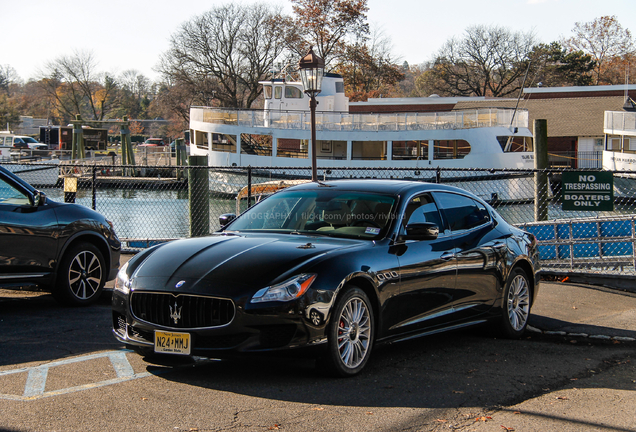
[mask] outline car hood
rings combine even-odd
[[[173,291],[212,294],[223,296],[232,296],[237,294],[237,288],[251,292],[281,281],[304,271],[309,263],[340,250],[365,246],[369,241],[300,236],[287,234],[275,235],[244,235],[216,235],[205,237],[174,241],[158,247],[135,268],[132,277],[132,288],[162,291]]]

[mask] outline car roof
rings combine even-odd
[[[413,193],[431,191],[441,191],[458,192],[476,198],[473,194],[463,189],[443,184],[402,180],[387,180],[365,179],[354,179],[350,180],[337,180],[322,182],[312,182],[290,187],[288,190],[314,190],[328,187],[343,190],[366,192],[372,192],[384,194],[407,195]]]

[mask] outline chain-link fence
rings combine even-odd
[[[605,183],[595,181],[601,170],[500,170],[417,168],[404,169],[356,168],[318,168],[318,175],[321,180],[346,179],[404,179],[453,185],[469,191],[488,202],[508,221],[533,233],[538,238],[544,268],[600,273],[636,273],[636,229],[636,176],[631,172],[614,172],[610,179],[610,191]],[[238,213],[260,198],[269,182],[290,184],[311,178],[311,168],[160,166],[123,166],[103,164],[74,164],[66,162],[58,164],[36,163],[6,163],[2,165],[44,192],[52,199],[61,201],[74,195],[76,202],[99,211],[112,221],[127,250],[137,250],[161,241],[208,234],[220,228],[219,216],[226,213]],[[77,191],[65,191],[65,178],[73,178],[77,183]],[[246,186],[260,184],[260,188]],[[565,194],[561,189],[570,187]],[[244,198],[237,201],[237,194]]]

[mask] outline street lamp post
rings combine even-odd
[[[312,181],[317,182],[317,152],[315,124],[315,114],[317,103],[315,96],[321,92],[321,87],[324,70],[324,60],[318,56],[313,51],[311,46],[308,52],[299,62],[299,69],[304,91],[310,98],[311,126],[311,148],[312,170]]]

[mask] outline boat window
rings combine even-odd
[[[275,100],[276,99],[281,99],[282,97],[282,87],[280,86],[275,86],[274,93]]]
[[[296,98],[301,99],[303,96],[302,91],[298,88],[290,86],[286,86],[285,89],[285,98]]]
[[[345,92],[344,88],[344,84],[345,83],[337,81],[339,82],[335,82],[335,85],[336,93],[343,93]]]
[[[392,141],[392,155],[393,160],[428,160],[428,141]]]
[[[471,152],[471,146],[467,141],[463,140],[434,140],[434,159],[462,159]]]
[[[636,152],[636,140],[632,140],[629,138],[624,137],[624,146],[625,152],[633,153]]]
[[[196,131],[194,136],[195,140],[194,142],[195,144],[198,148],[207,150],[208,148],[208,132]]]
[[[232,135],[213,133],[212,136],[212,143],[211,150],[224,152],[236,153],[236,135]]]
[[[243,133],[241,136],[241,154],[245,154],[263,156],[272,156],[272,145],[273,139],[271,135],[265,135],[249,134]]]
[[[620,151],[621,149],[621,142],[620,138],[612,138],[608,140],[607,150],[612,151]]]
[[[264,97],[266,99],[271,99],[272,97],[272,86],[268,85],[264,85],[263,87]]]
[[[308,140],[295,139],[289,138],[277,138],[277,157],[300,158],[308,158]]]
[[[515,136],[498,136],[497,139],[501,147],[504,152],[529,152],[533,151],[533,143],[531,137]]]
[[[352,160],[386,160],[387,141],[352,141]]]

